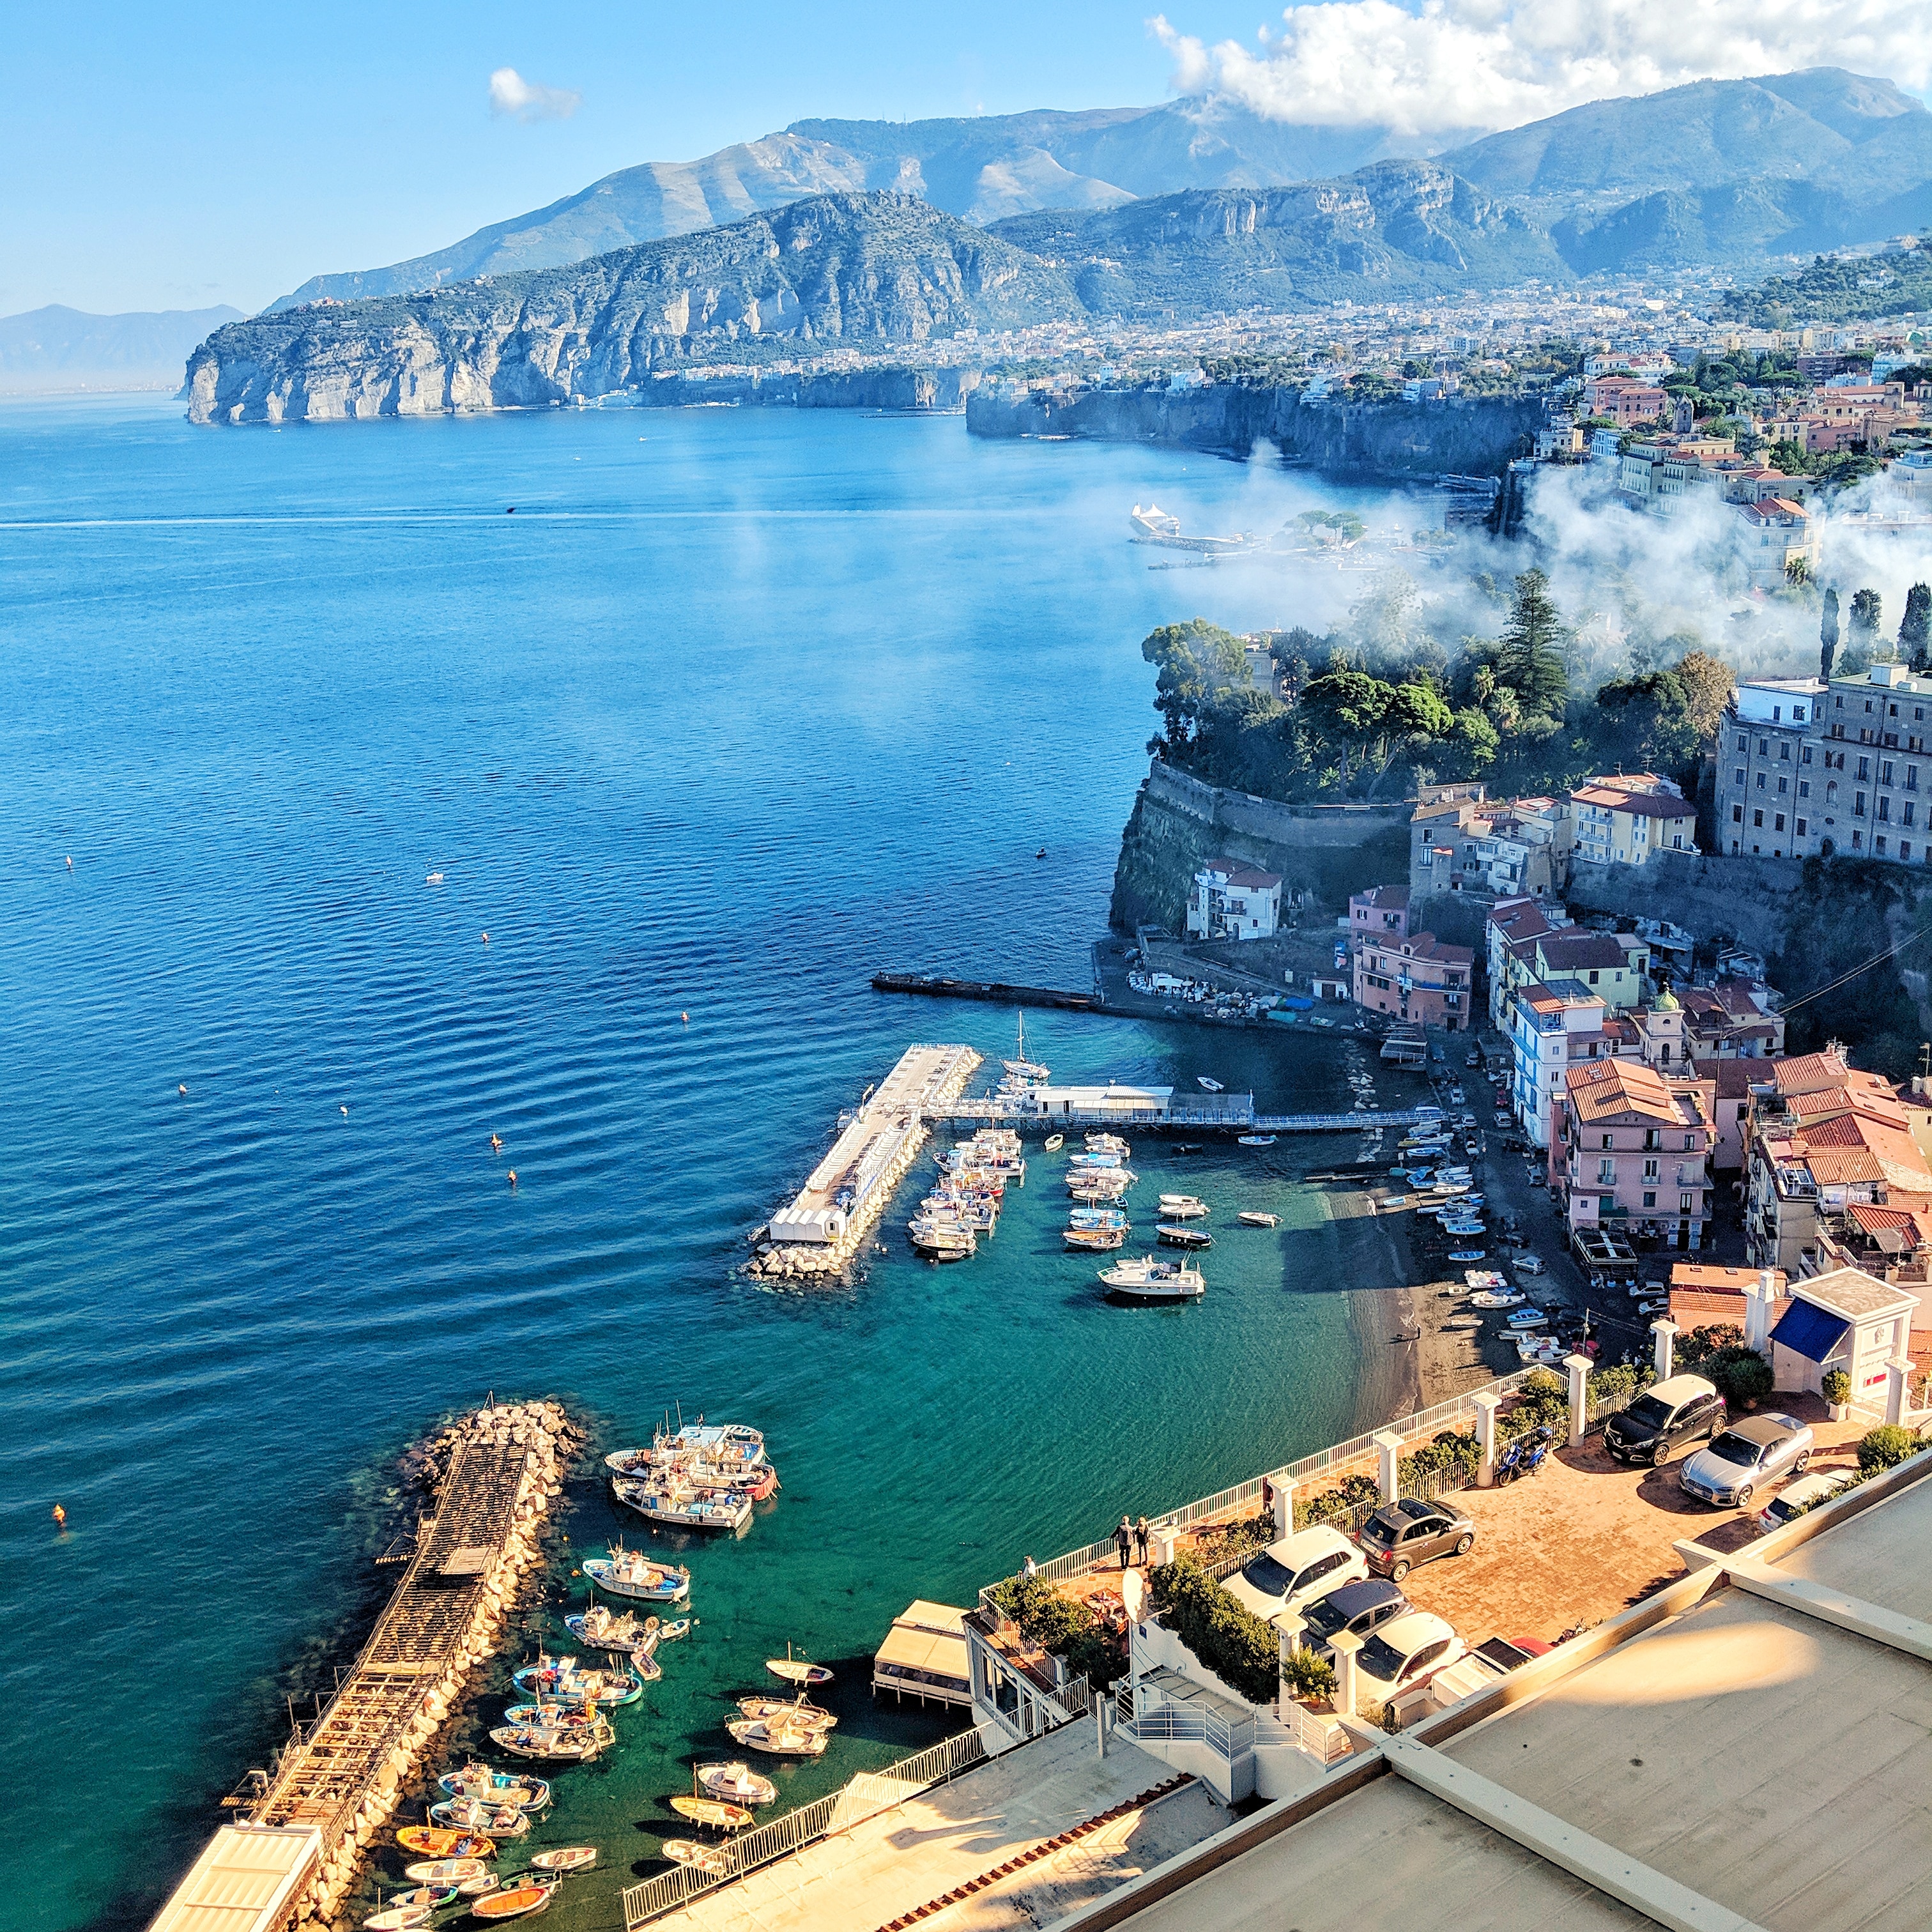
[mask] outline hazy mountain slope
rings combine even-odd
[[[178,385],[182,360],[210,331],[241,317],[240,311],[225,305],[200,310],[130,313],[101,316],[52,304],[31,312],[0,318],[0,393],[25,394],[117,388],[172,388]]]
[[[1546,233],[1432,161],[1376,163],[1344,178],[1258,190],[1197,191],[1143,200],[1098,215],[1040,212],[995,224],[991,232],[1065,266],[1090,312],[1127,314],[1154,305],[1185,314],[1258,305],[1292,310],[1342,299],[1375,300],[1451,288],[1567,280],[1570,272]]]
[[[408,296],[267,314],[215,332],[188,362],[189,415],[196,422],[281,421],[532,406],[608,394],[644,380],[654,370],[721,355],[756,355],[761,339],[910,344],[959,331],[1024,326],[1078,313],[1065,274],[914,197],[884,194],[817,196],[731,225],[604,254],[579,264]]]

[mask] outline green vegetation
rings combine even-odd
[[[1912,1432],[1895,1424],[1881,1424],[1868,1431],[1858,1444],[1859,1468],[1868,1474],[1889,1468],[1907,1460],[1925,1445]]]
[[[1329,1489],[1308,1496],[1297,1493],[1294,1508],[1296,1528],[1341,1520],[1366,1505],[1372,1505],[1379,1499],[1379,1485],[1375,1478],[1358,1473],[1346,1478]]]
[[[1851,1394],[1851,1381],[1848,1372],[1842,1369],[1834,1369],[1826,1372],[1821,1380],[1821,1390],[1824,1400],[1830,1405],[1843,1405],[1849,1402]]]
[[[1586,1381],[1586,1400],[1591,1407],[1611,1402],[1625,1406],[1656,1379],[1654,1368],[1648,1364],[1638,1365],[1620,1364],[1594,1368]]]
[[[1194,1559],[1184,1556],[1168,1565],[1156,1566],[1148,1575],[1152,1602],[1166,1627],[1212,1672],[1249,1702],[1262,1706],[1274,1700],[1280,1679],[1277,1634],[1270,1624],[1250,1612]]]
[[[1540,1369],[1534,1371],[1518,1388],[1515,1404],[1498,1416],[1498,1432],[1500,1440],[1506,1443],[1542,1426],[1561,1432],[1568,1428],[1568,1396],[1567,1381],[1551,1371]]]
[[[1088,1606],[1065,1595],[1044,1580],[1012,1577],[995,1586],[990,1594],[997,1606],[1017,1623],[1025,1640],[1052,1655],[1064,1657],[1072,1673],[1085,1676],[1096,1688],[1114,1682],[1125,1670],[1124,1647]]]
[[[1429,1444],[1420,1445],[1410,1454],[1398,1458],[1398,1485],[1403,1493],[1412,1493],[1420,1478],[1439,1475],[1472,1480],[1480,1461],[1480,1448],[1474,1435],[1454,1430],[1440,1431]]]
[[[1727,292],[1719,305],[1719,313],[1732,320],[1762,328],[1784,329],[1805,322],[1838,322],[1862,318],[1932,309],[1932,248],[1922,244],[1915,250],[1894,250],[1870,257],[1850,260],[1821,256],[1793,275],[1772,278],[1754,289]]]

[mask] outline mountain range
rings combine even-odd
[[[58,305],[0,318],[0,394],[29,394],[102,390],[173,389],[179,386],[182,362],[196,344],[225,323],[241,320],[241,310],[224,306],[195,310],[94,315]]]
[[[1548,233],[1564,262],[1576,273],[1762,266],[1771,257],[1877,239],[1932,222],[1932,112],[1888,81],[1826,68],[1746,80],[1700,82],[1642,97],[1599,101],[1505,132],[1419,142],[1378,125],[1333,128],[1273,122],[1220,98],[1192,98],[1159,106],[894,122],[810,120],[689,163],[654,163],[622,170],[558,202],[485,228],[436,253],[377,268],[316,276],[270,306],[278,310],[313,302],[410,293],[479,278],[566,266],[604,253],[715,226],[818,194],[890,190],[917,195],[941,210],[982,226],[1045,211],[1094,214],[1187,190],[1251,190],[1330,179],[1379,161],[1434,154],[1451,172]]]

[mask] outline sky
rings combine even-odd
[[[808,9],[751,0],[728,8],[419,0],[405,8],[341,0],[325,10],[100,0],[99,4],[14,8],[0,28],[0,315],[57,302],[95,312],[231,304],[251,311],[316,273],[374,267],[430,250],[640,161],[689,159],[806,118],[910,118],[1158,103],[1177,92],[1219,88],[1276,118],[1336,123],[1379,119],[1425,134],[1452,109],[1459,124],[1513,125],[1592,98],[1646,91],[1706,74],[1742,75],[1832,62],[1925,88],[1932,44],[1912,0],[1334,0],[1244,8],[1235,0],[1166,0],[1165,11],[1096,0],[990,0],[950,10],[833,0]]]

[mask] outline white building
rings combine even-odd
[[[1606,1000],[1576,980],[1563,980],[1549,985],[1534,981],[1516,987],[1509,996],[1506,1016],[1512,1052],[1511,1109],[1522,1124],[1532,1146],[1548,1146],[1552,1107],[1571,1065],[1600,1056],[1607,1008]]]
[[[1908,1356],[1911,1320],[1918,1305],[1916,1295],[1857,1269],[1846,1267],[1816,1277],[1790,1282],[1791,1301],[1770,1336],[1770,1352],[1777,1388],[1820,1393],[1825,1372],[1842,1369],[1850,1378],[1852,1400],[1876,1405],[1885,1402],[1889,1361]]]
[[[1250,940],[1272,937],[1278,927],[1282,878],[1244,861],[1222,857],[1211,859],[1196,875],[1186,916],[1188,936],[1210,940]]]

